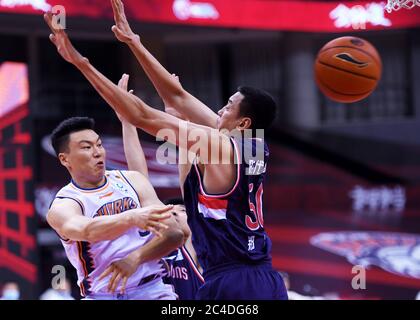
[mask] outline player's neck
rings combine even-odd
[[[102,176],[102,178],[96,181],[90,181],[83,178],[72,176],[72,182],[78,187],[84,189],[93,189],[101,186],[105,183],[106,179],[105,176]]]

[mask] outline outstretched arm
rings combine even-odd
[[[231,187],[235,175],[234,154],[229,137],[212,128],[181,120],[164,112],[152,108],[140,99],[118,87],[92,66],[86,58],[82,57],[73,46],[64,31],[54,29],[52,25],[52,13],[45,14],[45,19],[53,33],[50,38],[57,48],[59,53],[65,60],[75,65],[93,86],[96,90],[112,108],[129,122],[154,136],[162,138],[186,150],[191,151],[200,156],[201,162],[205,164],[204,183],[209,193],[223,193]]]
[[[218,115],[207,106],[195,97],[186,91],[182,86],[159,62],[144,46],[141,41],[139,36],[134,33],[130,27],[124,11],[124,6],[121,0],[111,0],[114,16],[115,24],[112,29],[117,39],[128,45],[166,105],[168,105],[174,108],[190,121],[199,124],[211,127],[216,129]]]
[[[149,177],[148,172],[148,168],[146,160],[143,149],[141,145],[140,140],[138,136],[137,128],[122,117],[120,114],[116,113],[122,125],[122,131],[124,151],[128,166],[128,170],[137,171],[144,175],[147,179]],[[127,91],[128,85],[128,77],[123,76],[118,83],[118,87],[122,88],[125,91]],[[132,94],[132,91],[128,92]]]
[[[165,128],[166,137],[168,141],[183,148],[190,149],[194,146],[197,150],[197,154],[210,150],[212,145],[218,150],[227,147],[230,151],[230,145],[229,138],[225,135],[220,133],[215,129],[181,120],[164,112],[155,109],[147,105],[144,101],[120,88],[102,74],[90,64],[89,60],[81,55],[73,46],[64,30],[56,30],[52,25],[52,13],[46,13],[44,17],[52,32],[50,39],[57,48],[60,55],[67,61],[79,69],[79,70],[108,104],[118,113],[129,122],[154,136],[160,136],[165,134],[160,131]],[[180,139],[180,130],[185,130],[186,137]],[[189,138],[184,145],[184,138]]]
[[[93,218],[89,218],[83,215],[79,206],[75,201],[68,199],[57,199],[51,207],[47,215],[47,221],[52,228],[64,239],[76,241],[81,241],[96,242],[106,240],[112,240],[120,236],[131,228],[136,227],[146,230],[150,230],[156,233],[157,235],[162,236],[161,231],[168,228],[164,220],[171,218],[170,210],[172,210],[174,206],[152,206],[129,210],[118,215],[106,216],[101,216]]]

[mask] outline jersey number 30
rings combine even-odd
[[[249,204],[250,210],[253,214],[255,219],[248,215],[246,215],[245,219],[245,223],[246,225],[249,229],[254,231],[260,228],[260,227],[263,228],[264,224],[262,206],[263,184],[261,183],[256,193],[255,198],[255,203],[251,201],[251,196],[253,191],[254,185],[252,182],[250,185],[249,183]]]

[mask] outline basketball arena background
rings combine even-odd
[[[342,299],[414,299],[420,288],[420,7],[389,13],[383,10],[384,2],[373,1],[175,0],[125,0],[126,10],[133,27],[153,54],[172,72],[178,74],[184,87],[217,111],[240,84],[245,84],[263,88],[271,93],[280,105],[280,114],[274,128],[266,133],[271,152],[264,198],[264,212],[267,230],[273,241],[273,264],[277,270],[289,273],[292,290],[303,295]],[[118,120],[111,110],[76,69],[61,59],[48,39],[48,32],[41,13],[59,4],[65,7],[67,28],[76,46],[97,68],[116,83],[124,72],[131,74],[130,87],[150,104],[162,109],[162,103],[148,80],[127,48],[115,40],[110,29],[113,23],[110,3],[105,0],[0,0],[0,287],[10,281],[19,283],[22,299],[37,299],[51,284],[53,265],[64,265],[73,286],[73,295],[77,298],[76,275],[66,258],[56,235],[44,221],[53,194],[70,179],[53,155],[49,142],[49,134],[58,122],[72,115],[94,117],[108,152],[108,169],[127,167],[122,155],[121,128]],[[370,41],[380,53],[383,65],[382,79],[373,94],[361,102],[350,104],[333,103],[321,94],[314,81],[313,66],[316,53],[327,42],[341,35],[355,35]],[[153,183],[162,199],[179,195],[176,167],[158,165],[155,159],[156,141],[146,134],[140,133],[147,157]],[[355,264],[366,267],[366,289],[352,289],[352,268]]]

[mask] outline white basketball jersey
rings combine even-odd
[[[99,277],[112,262],[122,259],[134,250],[139,248],[152,239],[153,235],[138,228],[133,227],[116,239],[92,243],[83,241],[74,241],[61,239],[68,258],[77,271],[78,281],[82,296],[98,293],[106,293],[111,274],[99,282]],[[117,214],[132,209],[140,207],[140,201],[136,192],[121,171],[105,171],[106,182],[101,186],[94,189],[83,189],[79,187],[72,181],[58,192],[54,201],[66,198],[71,199],[78,203],[84,215],[90,218]],[[143,278],[155,274],[160,274],[165,271],[157,259],[140,265],[137,270],[128,280],[126,285],[126,289],[136,287]],[[116,292],[120,292],[118,287]]]

